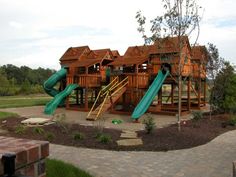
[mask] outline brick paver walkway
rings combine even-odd
[[[232,161],[236,160],[236,131],[230,131],[218,137],[209,143],[204,145],[189,149],[180,150],[164,152],[122,152],[90,149],[70,147],[52,144],[50,147],[50,157],[62,160],[73,164],[87,171],[93,175],[99,177],[230,177],[232,174]]]

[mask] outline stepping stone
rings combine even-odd
[[[22,124],[33,125],[42,125],[47,123],[51,121],[51,119],[47,118],[31,118],[21,121]]]
[[[0,134],[7,134],[9,132],[6,130],[4,130],[0,128]]]
[[[135,132],[131,132],[127,133],[121,133],[121,136],[119,137],[124,138],[133,138],[133,139],[137,138],[137,133]]]
[[[135,139],[128,139],[118,140],[117,143],[119,146],[131,146],[142,145],[143,144],[142,139],[137,138]]]

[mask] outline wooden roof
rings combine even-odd
[[[192,47],[191,53],[192,55],[192,60],[207,60],[207,50],[205,46],[196,46]]]
[[[70,63],[70,67],[88,67],[93,65],[96,64],[103,62],[103,60],[108,60],[112,61],[113,58],[112,53],[110,49],[101,49],[97,50],[90,50],[85,53],[82,55],[81,55],[80,59],[76,61],[71,64]]]
[[[121,56],[120,55],[118,51],[119,50],[113,50],[111,51],[113,56],[113,57],[117,58]]]
[[[90,48],[87,46],[82,46],[78,47],[72,47],[68,48],[66,52],[64,53],[60,59],[60,61],[71,60],[79,60],[80,57],[84,54],[90,51]]]

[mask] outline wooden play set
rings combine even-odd
[[[118,51],[113,51],[109,49],[91,50],[88,46],[76,47],[70,47],[63,55],[60,59],[60,64],[66,71],[66,77],[60,81],[61,85],[60,90],[66,89],[68,85],[77,84],[77,87],[69,90],[65,95],[66,100],[65,103],[67,109],[85,111],[89,111],[87,119],[91,120],[95,120],[102,116],[103,113],[109,110],[113,113],[124,114],[124,113],[131,114],[135,109],[142,109],[146,106],[147,112],[162,114],[174,115],[177,113],[178,101],[178,72],[181,73],[182,88],[181,89],[182,95],[181,110],[182,114],[186,113],[193,109],[202,109],[206,104],[206,69],[205,64],[207,60],[207,49],[203,46],[197,46],[191,47],[189,43],[188,37],[184,36],[180,38],[174,37],[157,40],[153,45],[135,46],[129,47],[122,57]],[[142,102],[141,108],[136,106]],[[181,66],[180,71],[178,66],[181,61]],[[144,97],[146,97],[147,103]]]

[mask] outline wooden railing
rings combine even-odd
[[[75,83],[79,85],[81,87],[100,87],[101,85],[101,76],[97,74],[87,74],[89,75],[84,74],[82,75],[67,75],[67,84],[71,84]]]
[[[123,73],[123,74],[118,77],[120,77],[120,81],[126,77],[128,77],[128,83],[127,87],[138,88],[147,88],[149,84],[149,74],[147,73],[137,73],[139,74],[133,73]],[[111,79],[115,78],[117,76],[112,76]]]
[[[75,82],[78,83],[79,86],[82,87],[99,87],[101,84],[101,76],[97,74],[82,74],[84,75],[79,75],[75,76]]]

